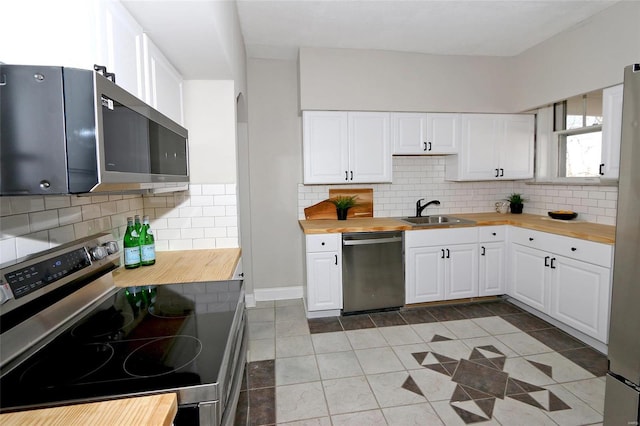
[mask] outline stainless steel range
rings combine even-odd
[[[246,358],[247,340],[243,282],[237,281],[115,288],[111,271],[119,265],[120,252],[108,233],[102,234],[44,252],[10,265],[3,265],[0,275],[0,412],[4,412],[167,392],[177,392],[179,406],[175,424],[199,424],[206,425],[233,424]],[[216,293],[216,303],[202,303],[204,294]]]

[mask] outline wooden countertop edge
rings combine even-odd
[[[177,413],[177,397],[175,392],[155,395],[118,399],[98,402],[16,412],[0,414],[0,424],[7,426],[32,426],[39,425],[58,426],[113,425],[154,425],[171,426]]]
[[[218,281],[227,281],[233,279],[233,275],[240,260],[241,248],[226,248],[224,249],[213,249],[170,251],[156,252],[156,264],[149,266],[145,266],[134,269],[127,269],[120,267],[113,272],[114,283],[116,287],[123,287],[136,286]]]
[[[545,217],[528,214],[519,215],[491,213],[476,213],[466,214],[450,214],[454,216],[475,221],[475,225],[465,225],[469,226],[480,226],[511,225],[523,228],[545,232],[606,244],[615,244],[615,226],[598,224],[588,222],[566,223],[551,220]],[[328,220],[299,220],[299,224],[304,233],[309,235],[316,234],[352,232],[383,231],[430,229],[440,229],[444,227],[423,227],[409,225],[396,218],[369,218],[367,219],[350,219],[346,221]],[[360,220],[359,224],[353,223]]]

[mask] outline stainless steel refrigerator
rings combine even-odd
[[[623,97],[622,132],[620,163],[619,190],[617,208],[616,237],[608,351],[609,371],[606,377],[606,386],[604,420],[605,426],[638,425],[640,420],[640,63],[625,67]]]

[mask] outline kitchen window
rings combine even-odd
[[[554,104],[554,136],[556,147],[557,177],[570,179],[577,178],[596,178],[600,176],[600,167],[602,155],[602,91],[596,91]]]

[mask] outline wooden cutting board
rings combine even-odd
[[[347,218],[373,217],[373,192],[372,188],[363,188],[359,189],[329,189],[329,199],[341,196],[356,196],[357,205],[349,209]],[[309,220],[322,219],[337,219],[336,206],[327,199],[309,207],[305,208],[305,219]]]

